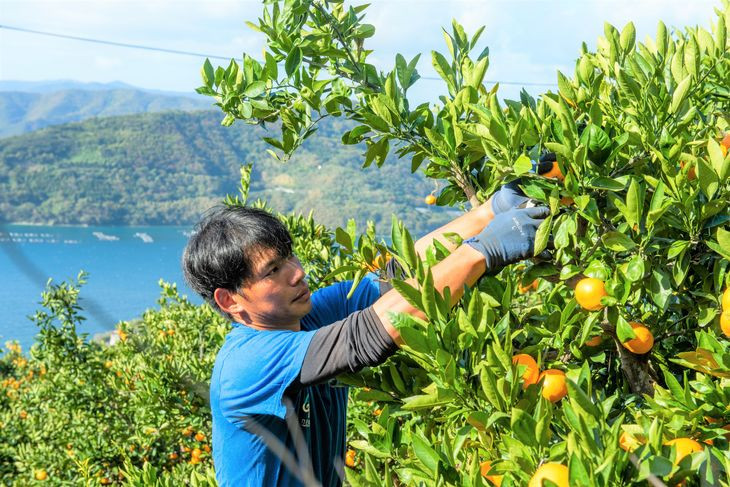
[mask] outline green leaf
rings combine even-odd
[[[633,49],[636,41],[636,33],[635,28],[633,22],[629,22],[622,31],[620,35],[620,43],[622,50],[626,53]]]
[[[628,224],[632,228],[640,223],[643,204],[643,194],[641,186],[637,178],[632,178],[627,195],[626,204],[626,219]]]
[[[392,278],[391,283],[394,289],[410,304],[422,312],[426,313],[426,310],[423,305],[421,293],[414,287],[404,281]]]
[[[266,88],[266,83],[262,81],[254,81],[245,89],[244,94],[247,97],[253,98],[258,96],[265,92]]]
[[[298,47],[296,47],[290,51],[286,58],[285,65],[285,70],[288,77],[291,77],[294,72],[298,69],[301,63],[302,59],[302,50]]]
[[[535,237],[534,251],[533,255],[539,255],[547,246],[549,239],[552,222],[553,217],[550,215],[541,223],[537,230]]]
[[[578,456],[574,453],[571,456],[569,463],[569,477],[571,484],[577,487],[587,487],[593,485],[589,476],[586,468],[583,464]]]
[[[537,446],[536,436],[535,435],[537,423],[533,417],[525,411],[516,407],[512,409],[511,426],[512,434],[520,441],[526,445],[534,447]]]
[[[690,89],[692,76],[688,75],[679,83],[672,96],[672,100],[669,109],[669,113],[676,113],[680,106],[686,98]]]
[[[408,410],[431,409],[435,407],[442,406],[451,403],[456,397],[452,391],[444,389],[438,389],[435,393],[408,397],[404,399],[404,403],[401,409]]]
[[[513,165],[513,169],[516,175],[519,175],[527,173],[532,169],[532,163],[529,157],[525,154],[521,154],[517,159]]]
[[[621,343],[625,343],[625,342],[630,340],[636,338],[636,336],[630,324],[623,317],[619,315],[616,321],[616,333],[618,338]]]
[[[434,475],[437,471],[439,460],[439,455],[434,449],[430,447],[426,440],[422,438],[420,434],[416,433],[411,435],[412,445],[415,455],[428,470]]]
[[[214,83],[215,77],[214,71],[213,67],[208,58],[207,57],[201,70],[201,74],[204,84],[210,88],[212,88]]]
[[[632,282],[638,282],[643,278],[645,270],[644,258],[639,255],[634,255],[627,264],[625,274],[628,280]]]
[[[720,182],[718,177],[713,168],[708,165],[705,160],[700,158],[701,159],[697,159],[697,175],[700,185],[700,187],[705,195],[709,198],[713,197],[717,190]]]
[[[672,291],[671,283],[668,275],[664,270],[653,269],[649,285],[649,289],[652,300],[663,310],[665,310]]]
[[[604,245],[608,248],[615,251],[627,251],[633,249],[636,245],[633,240],[628,237],[622,233],[617,231],[613,231],[603,234],[601,237]]]
[[[614,191],[614,192],[623,190],[626,186],[626,181],[622,182],[618,180],[606,177],[597,177],[589,180],[587,183],[588,186],[595,189]]]
[[[730,255],[730,231],[727,231],[720,227],[719,226],[716,233],[716,237],[718,244],[725,254],[726,255]]]
[[[722,154],[720,146],[714,139],[710,138],[707,147],[711,162],[714,169],[720,180],[724,180],[727,178],[727,174],[723,174],[727,171],[724,170],[724,157]]]

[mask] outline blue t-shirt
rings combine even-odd
[[[296,456],[294,446],[285,421],[286,414],[296,412],[303,435],[308,445],[314,473],[324,487],[340,485],[340,478],[335,469],[335,464],[343,461],[346,443],[346,415],[348,391],[346,387],[333,387],[326,383],[302,388],[292,398],[294,410],[288,412],[282,401],[285,391],[298,376],[308,347],[316,330],[369,306],[379,297],[379,285],[365,278],[348,301],[346,297],[352,282],[341,282],[317,291],[311,295],[312,309],[301,321],[301,331],[259,331],[235,322],[217,356],[211,380],[210,394],[213,425],[212,444],[217,481],[222,486],[297,486],[301,485],[258,435],[246,431],[245,427],[252,420],[272,433]]]

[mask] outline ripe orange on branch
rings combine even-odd
[[[521,376],[523,382],[523,388],[526,388],[530,385],[537,383],[539,378],[539,368],[535,360],[529,354],[518,354],[513,357],[512,362],[514,365],[527,367]]]
[[[348,449],[346,453],[345,460],[345,465],[350,468],[354,468],[355,466],[355,457],[356,453],[353,449]]]
[[[599,346],[602,342],[603,338],[599,335],[593,337],[586,340],[585,345],[591,347],[595,347]]]
[[[721,313],[720,320],[720,325],[721,329],[725,336],[730,337],[730,310],[726,310]]]
[[[531,290],[537,290],[539,284],[537,279],[536,278],[533,282],[525,286],[518,284],[518,292],[521,294],[527,293]]]
[[[480,464],[480,472],[482,477],[483,477],[497,487],[501,486],[503,475],[488,475],[488,473],[492,467],[490,461],[485,461]]]
[[[424,202],[428,205],[433,205],[436,203],[437,199],[433,194],[430,194],[425,197]]]
[[[591,311],[601,310],[604,306],[601,303],[601,298],[607,295],[603,281],[599,280],[599,279],[587,277],[579,280],[575,288],[575,297],[578,304],[585,309]]]
[[[636,354],[645,354],[650,351],[654,343],[654,339],[653,335],[649,329],[640,323],[636,322],[631,322],[630,324],[636,336],[636,337],[621,344],[628,350]]]
[[[567,466],[557,463],[552,462],[541,465],[536,471],[529,483],[529,487],[542,487],[545,480],[549,480],[559,487],[569,487],[569,471]]]
[[[554,403],[565,397],[568,393],[565,374],[563,371],[555,369],[548,369],[540,374],[540,380],[542,380],[542,396],[546,399]]]
[[[692,439],[683,437],[681,438],[677,438],[666,442],[665,445],[675,447],[676,451],[675,464],[679,463],[684,457],[694,452],[702,451],[702,446],[696,441]]]
[[[640,446],[641,446],[641,442],[637,438],[625,431],[621,433],[619,440],[619,445],[624,451],[632,452]]]

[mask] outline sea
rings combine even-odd
[[[87,319],[76,329],[80,333],[87,333],[89,338],[114,329],[118,322],[132,320],[140,316],[148,309],[158,309],[157,299],[160,295],[159,279],[177,284],[179,292],[194,303],[202,303],[201,299],[185,285],[180,265],[182,252],[191,232],[191,227],[163,226],[118,227],[112,226],[58,226],[12,225],[0,225],[0,347],[7,341],[17,340],[25,353],[35,340],[39,327],[29,318],[41,309],[41,295],[49,279],[56,283],[74,281],[81,270],[87,273],[86,282],[80,289],[81,315]]]

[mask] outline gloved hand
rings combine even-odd
[[[492,212],[495,216],[518,207],[527,202],[529,198],[525,195],[519,187],[521,181],[519,178],[500,187],[490,198]],[[532,161],[532,172],[539,174],[543,174],[550,171],[552,167],[552,161],[542,156],[539,162]]]
[[[482,254],[485,258],[488,273],[497,271],[506,265],[532,256],[534,249],[535,236],[538,227],[549,213],[549,208],[542,206],[509,210],[498,215],[477,235],[464,242]]]

